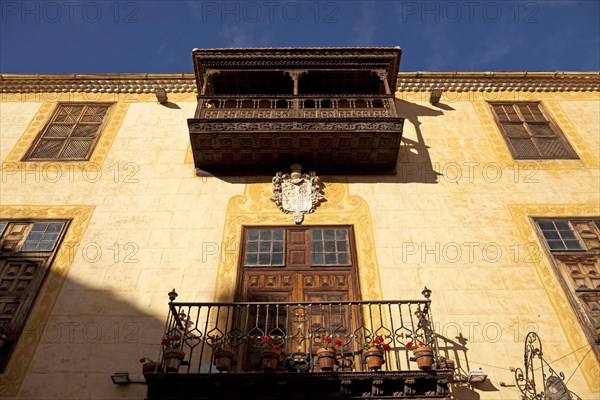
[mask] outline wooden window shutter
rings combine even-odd
[[[309,237],[309,229],[289,229],[287,232],[287,252],[288,266],[295,267],[306,266],[310,266]]]
[[[59,160],[70,161],[83,161],[88,160],[94,147],[98,140],[103,126],[106,122],[110,103],[94,103],[88,104],[64,103],[58,105],[49,122],[40,133],[22,161],[55,161]]]
[[[15,220],[8,219],[0,221],[0,329],[3,333],[9,328],[12,332],[0,351],[0,373],[4,370],[25,324],[27,318],[34,304],[69,224],[69,220]]]
[[[514,159],[577,159],[578,157],[556,124],[545,113],[540,103],[536,102],[521,102],[517,103],[495,102],[490,104],[497,124],[512,154]]]

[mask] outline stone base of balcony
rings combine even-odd
[[[256,373],[229,373],[169,374],[163,373],[146,375],[148,389],[147,400],[185,399],[194,400],[217,399],[312,399],[362,399],[366,398],[387,399],[419,399],[448,398],[448,383],[452,377],[452,370],[433,370],[427,371],[340,372]]]

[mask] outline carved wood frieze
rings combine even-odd
[[[394,118],[386,121],[361,119],[359,120],[351,120],[347,119],[331,121],[317,121],[295,120],[262,121],[258,119],[249,121],[247,120],[222,119],[218,121],[199,120],[189,119],[188,124],[191,134],[214,133],[221,131],[233,131],[237,132],[244,131],[336,131],[386,131],[402,133],[404,118]]]
[[[291,162],[300,163],[311,169],[316,169],[323,173],[360,174],[371,173],[393,173],[396,163],[402,134],[403,118],[376,119],[357,118],[355,119],[333,119],[313,121],[304,119],[256,120],[244,120],[228,119],[215,121],[204,119],[189,119],[188,123],[194,159],[197,168],[211,173],[232,174],[271,174],[274,168],[287,168]]]

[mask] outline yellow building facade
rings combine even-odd
[[[399,72],[394,100],[399,116],[405,118],[396,171],[393,175],[327,175],[314,170],[324,184],[324,201],[311,213],[304,214],[303,226],[351,226],[354,233],[359,292],[362,300],[420,299],[424,287],[430,288],[435,332],[443,341],[446,354],[456,362],[455,381],[449,383],[450,395],[457,399],[520,399],[522,394],[515,385],[515,369],[522,368],[526,334],[536,332],[544,343],[543,357],[556,372],[563,372],[568,389],[584,400],[600,397],[600,368],[596,343],[584,308],[600,304],[595,291],[587,305],[579,305],[537,222],[546,220],[591,221],[591,244],[600,231],[600,73],[429,73]],[[180,300],[194,302],[234,302],[244,237],[242,226],[294,226],[294,220],[272,201],[274,168],[270,176],[253,177],[196,175],[187,123],[197,108],[197,89],[193,74],[138,75],[3,75],[0,81],[0,158],[2,165],[0,220],[5,221],[69,220],[58,248],[18,334],[6,335],[11,351],[0,377],[0,397],[10,399],[81,399],[146,398],[145,385],[114,385],[109,377],[117,370],[128,370],[131,379],[143,381],[139,357],[157,358],[169,308],[167,293],[176,288]],[[31,161],[32,147],[61,105],[110,104],[88,161]],[[497,120],[493,104],[541,104],[545,117],[560,129],[576,158],[516,160]],[[457,379],[480,367],[488,376],[479,386]],[[155,88],[165,88],[169,102],[157,103]],[[12,280],[5,260],[2,280]],[[430,99],[433,90],[442,92],[438,103]],[[592,253],[590,268],[600,268]],[[577,238],[588,244],[581,230]],[[11,315],[5,303],[5,320]]]

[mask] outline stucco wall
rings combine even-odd
[[[488,372],[492,388],[472,391],[455,386],[457,398],[503,399],[520,397],[515,387],[501,387],[499,382],[514,383],[512,367],[522,367],[524,336],[535,329],[543,339],[546,359],[557,360],[553,367],[569,376],[577,369],[567,385],[585,400],[598,397],[598,364],[589,347],[527,216],[600,215],[599,159],[600,149],[600,110],[598,93],[531,93],[505,92],[488,94],[467,92],[444,98],[438,107],[430,105],[422,93],[397,94],[399,112],[406,118],[398,175],[381,177],[321,177],[332,189],[324,192],[327,202],[306,218],[306,224],[331,222],[354,213],[359,231],[359,268],[376,268],[377,283],[361,280],[363,293],[380,293],[384,299],[420,298],[423,285],[432,290],[433,314],[439,333],[455,344],[453,352],[463,372],[481,367]],[[70,207],[93,206],[85,226],[74,240],[73,255],[63,260],[68,269],[52,287],[44,286],[51,305],[37,321],[30,318],[16,354],[1,380],[2,393],[24,399],[74,398],[143,398],[144,385],[114,386],[108,375],[123,368],[140,377],[139,357],[156,358],[167,309],[167,292],[176,287],[182,301],[213,301],[226,290],[237,255],[240,223],[293,223],[290,216],[281,214],[268,198],[270,183],[246,185],[243,178],[222,179],[195,177],[193,165],[186,162],[189,140],[186,119],[192,116],[196,105],[193,94],[169,94],[170,108],[156,103],[152,95],[119,96],[104,94],[98,100],[119,100],[124,114],[104,159],[72,169],[17,161],[10,156],[20,141],[50,116],[56,96],[25,102],[17,96],[5,96],[0,106],[0,154],[3,162],[0,201],[2,218],[26,214],[51,217]],[[513,161],[484,100],[541,100],[580,156],[580,160],[524,162]],[[253,219],[253,204],[272,217]],[[35,348],[35,355],[28,357],[24,347]],[[83,100],[82,95],[69,95],[68,100]],[[348,201],[348,196],[358,196],[359,203]]]

